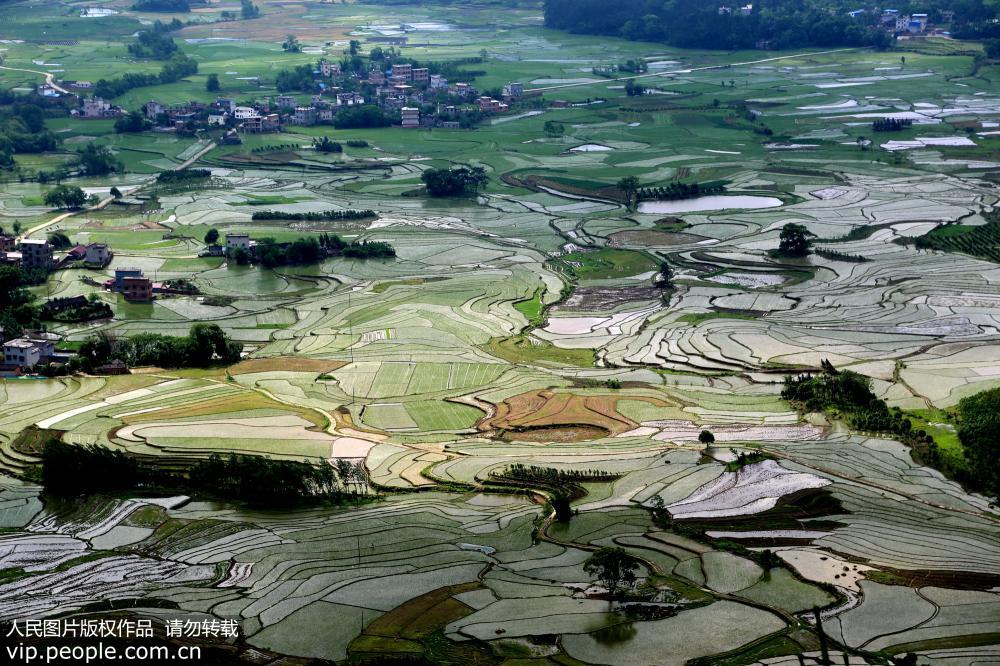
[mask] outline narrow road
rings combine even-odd
[[[617,81],[624,81],[640,79],[651,77],[659,77],[677,74],[686,74],[698,71],[721,69],[772,62],[782,60],[858,50],[855,48],[844,48],[824,51],[794,54],[741,62],[665,71],[661,71],[630,76],[605,79],[594,81],[579,82],[545,87],[526,89],[525,92],[542,92],[576,87],[597,85]]]
[[[113,201],[114,197],[108,196],[93,206],[79,210],[62,213],[47,221],[30,228],[18,237],[18,241],[28,238],[32,234],[43,230],[61,222],[74,215],[103,209]],[[189,167],[207,153],[217,147],[217,143],[211,142],[209,144],[190,158],[170,169],[176,171]],[[155,176],[129,187],[120,189],[124,195],[132,195],[154,182]]]
[[[54,83],[54,74],[42,71],[33,70],[3,66],[0,66],[0,69],[4,70],[25,72],[43,76],[46,83],[59,92],[69,95],[74,95],[76,94]]]

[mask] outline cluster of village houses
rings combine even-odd
[[[20,266],[27,269],[53,269],[71,265],[99,269],[107,267],[114,256],[108,245],[101,243],[80,244],[57,255],[47,240],[21,239],[19,243],[11,235],[0,235],[0,262]],[[55,344],[59,342],[60,336],[42,331],[26,331],[22,335],[3,343],[4,357],[0,375],[29,371],[36,366],[55,363],[64,363],[72,354],[55,352]],[[140,268],[127,266],[114,268],[114,276],[101,283],[106,291],[122,294],[125,300],[138,303],[151,303],[156,294],[186,293],[174,286],[151,280]],[[211,256],[232,256],[239,248],[252,253],[256,245],[248,233],[226,233],[225,244],[209,245],[204,254]],[[45,305],[54,311],[85,305],[87,300],[84,296],[49,299]],[[0,328],[0,340],[5,339]],[[112,373],[116,368],[107,368]]]
[[[473,85],[463,82],[450,83],[445,77],[408,63],[395,63],[385,70],[372,69],[362,79],[358,73],[344,74],[339,64],[320,59],[313,73],[319,94],[311,95],[308,102],[302,102],[303,95],[282,94],[242,104],[233,99],[221,97],[209,104],[193,101],[176,105],[165,105],[152,100],[145,104],[142,110],[146,118],[161,130],[176,130],[196,126],[229,128],[223,142],[238,142],[238,133],[280,132],[283,125],[309,126],[333,122],[338,111],[346,107],[371,104],[388,113],[399,114],[402,128],[429,127],[460,128],[463,114],[501,114],[509,110],[511,104],[525,96],[524,84],[514,82],[504,85],[500,99],[480,94]],[[108,119],[126,114],[125,110],[100,97],[81,95],[81,105],[71,113],[82,119]],[[85,81],[63,82],[62,86],[84,93],[94,85]],[[51,84],[39,85],[38,94],[55,97],[60,94]],[[344,88],[360,88],[364,93]],[[434,111],[426,111],[431,104]]]
[[[0,262],[32,269],[50,270],[71,265],[99,269],[107,267],[114,255],[109,246],[103,243],[93,243],[75,246],[57,255],[47,240],[24,238],[18,244],[13,236],[0,234]],[[0,376],[29,372],[38,365],[65,363],[73,354],[57,352],[54,346],[62,339],[59,335],[42,331],[25,331],[19,336],[8,341],[0,328],[0,338],[3,342],[4,356]],[[109,291],[122,294],[129,302],[152,302],[155,293],[177,291],[145,276],[140,268],[121,267],[114,270],[114,277],[103,282],[103,287]],[[53,312],[86,305],[88,299],[84,296],[48,299],[45,306]],[[108,368],[111,373],[116,368]]]

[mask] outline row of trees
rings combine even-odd
[[[153,366],[169,368],[190,367],[206,367],[216,362],[227,363],[239,362],[243,349],[242,343],[234,341],[216,324],[198,323],[191,327],[187,336],[180,337],[153,333],[142,333],[127,337],[117,337],[107,332],[102,331],[86,339],[81,345],[76,360],[81,369],[89,371],[118,359],[129,366]]]
[[[189,0],[138,0],[131,8],[136,11],[157,12],[182,13],[187,13],[191,11],[191,4]]]
[[[725,184],[719,180],[706,183],[685,183],[676,181],[660,187],[640,188],[637,194],[639,200],[674,200],[692,198],[705,195],[721,193],[725,191]]]
[[[369,477],[363,461],[338,460],[335,467],[325,463],[314,464],[306,461],[277,460],[261,456],[233,454],[224,457],[215,453],[206,460],[196,462],[183,472],[168,472],[153,466],[142,465],[133,456],[98,445],[71,445],[52,437],[43,443],[41,478],[46,491],[56,496],[67,497],[103,492],[120,492],[144,488],[196,494],[217,498],[244,501],[264,507],[283,506],[320,501],[338,501],[346,495],[367,494],[369,487]]]
[[[176,82],[186,76],[196,74],[198,70],[198,63],[192,58],[181,53],[177,53],[168,61],[163,66],[158,74],[150,74],[130,72],[113,79],[99,79],[94,88],[94,95],[107,99],[112,99],[136,88]]]
[[[166,185],[173,185],[195,183],[201,182],[211,177],[211,171],[207,169],[196,169],[188,168],[186,169],[164,171],[159,173],[156,180],[157,184]]]
[[[876,16],[871,13],[859,19],[847,16],[848,6],[832,7],[829,2],[818,0],[771,0],[765,4],[754,3],[752,12],[744,17],[736,8],[730,12],[718,12],[719,5],[698,0],[674,0],[664,3],[657,0],[626,0],[611,4],[601,0],[544,0],[545,26],[577,33],[620,36],[632,40],[666,42],[680,47],[734,50],[755,48],[760,41],[768,42],[770,47],[781,49],[800,47],[854,46],[888,47],[893,39],[875,23]]]
[[[263,266],[270,268],[289,265],[307,265],[316,263],[329,256],[341,256],[348,258],[365,260],[370,259],[395,257],[396,253],[393,245],[382,241],[354,241],[348,244],[335,234],[323,233],[317,238],[299,238],[290,243],[278,243],[274,238],[266,237],[258,240],[253,257],[244,248],[238,248],[233,257],[236,263],[242,265],[249,264],[253,258]],[[215,243],[219,233],[213,229],[206,234],[205,240],[207,244]]]
[[[271,210],[257,211],[252,214],[252,220],[276,220],[299,221],[334,221],[368,219],[377,217],[377,212],[370,209],[360,210],[346,209],[328,211],[297,213],[291,213]]]
[[[912,127],[912,119],[880,118],[873,121],[872,128],[874,132],[898,132]]]

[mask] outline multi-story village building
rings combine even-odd
[[[42,268],[46,269],[50,268],[52,264],[52,248],[46,240],[42,239],[22,239],[20,243],[21,261],[21,267],[28,269]]]
[[[420,126],[420,111],[418,108],[408,107],[404,107],[400,109],[402,123],[401,124],[403,128],[415,128]]]

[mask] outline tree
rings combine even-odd
[[[19,235],[22,227],[20,221],[16,220],[15,220],[12,225],[12,229],[15,235]]]
[[[636,83],[632,78],[626,81],[624,88],[627,96],[632,97],[645,95],[647,89],[643,85]]]
[[[301,46],[298,40],[294,35],[288,35],[286,39],[282,44],[282,48],[285,52],[290,53],[297,53],[301,51]]]
[[[260,16],[260,12],[259,7],[250,0],[241,0],[241,15],[243,19],[253,19]]]
[[[635,176],[628,176],[620,179],[617,184],[617,188],[624,193],[626,202],[626,209],[633,210],[636,203],[636,197],[639,187],[639,179]]]
[[[188,338],[188,364],[198,367],[204,367],[210,364],[215,359],[228,363],[233,363],[239,361],[242,350],[242,344],[231,341],[219,326],[215,324],[198,323],[191,327]]]
[[[788,223],[783,226],[779,236],[779,241],[778,254],[787,257],[804,257],[809,254],[811,241],[809,237],[813,235],[804,225],[793,223]]]
[[[1000,38],[995,38],[984,41],[986,55],[991,59],[1000,59]]]
[[[89,143],[79,151],[81,169],[88,175],[105,175],[116,172],[120,172],[123,168],[121,162],[111,151],[107,146],[99,146],[94,143]]]
[[[715,438],[713,434],[708,430],[703,430],[699,433],[698,440],[699,442],[706,445],[710,445],[715,442]]]
[[[870,142],[865,136],[859,135],[856,139],[857,144],[862,151],[866,150]]]
[[[35,297],[27,288],[28,280],[20,268],[9,265],[0,265],[0,324],[7,339],[18,336],[24,327],[35,327],[38,322],[37,310],[33,304]]]
[[[209,74],[206,80],[206,92],[217,92],[221,90],[221,86],[218,75],[219,74],[213,73]]]
[[[61,250],[71,246],[72,243],[68,235],[61,231],[55,231],[48,236],[48,242],[54,249]]]
[[[354,56],[358,55],[360,51],[361,45],[360,40],[349,40],[349,50],[348,48],[349,55]]]
[[[115,131],[118,133],[140,132],[150,128],[151,124],[140,111],[132,111],[127,114],[117,119],[114,125]]]
[[[593,553],[584,564],[584,571],[589,575],[595,576],[608,591],[612,602],[620,589],[633,587],[637,579],[635,571],[640,568],[638,561],[623,549],[616,547],[602,547]]]
[[[555,138],[563,136],[565,132],[565,128],[564,124],[558,121],[550,120],[544,123],[543,129],[546,136]]]
[[[65,208],[69,209],[82,207],[86,202],[87,197],[82,189],[76,186],[60,185],[45,194],[44,201],[46,205],[56,208]],[[15,222],[15,234],[18,230],[18,226]]]
[[[123,196],[121,191],[117,187],[113,186],[110,189],[109,194],[115,199],[119,199]]]
[[[218,240],[220,235],[217,229],[211,227],[206,233],[204,237],[204,241],[206,245],[211,245],[215,244]]]
[[[674,273],[672,268],[668,262],[664,260],[661,262],[657,276],[657,281],[662,289],[673,289],[674,285],[673,283]]]
[[[233,254],[233,258],[237,265],[246,265],[250,263],[250,254],[245,248],[241,247],[237,247]]]

